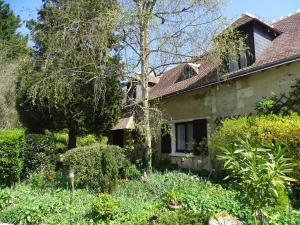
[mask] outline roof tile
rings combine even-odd
[[[234,74],[242,72],[248,69],[255,68],[279,61],[293,56],[300,55],[300,12],[274,23],[270,26],[276,30],[282,32],[278,37],[273,40],[254,64],[248,67],[227,75],[225,76],[234,76]],[[199,87],[217,81],[217,75],[216,70],[219,64],[214,57],[206,57],[205,55],[199,63],[199,74],[187,80],[176,82],[181,74],[184,65],[179,65],[169,70],[162,74],[158,83],[150,91],[150,97],[151,99],[168,95],[181,91],[185,91]],[[232,24],[236,26],[241,26],[253,20],[260,21],[256,18],[252,17],[248,15],[244,15]],[[266,24],[261,21],[261,23]]]

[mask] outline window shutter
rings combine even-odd
[[[193,121],[193,133],[195,144],[198,145],[202,140],[207,138],[207,119],[199,119],[201,120],[197,120]]]
[[[167,132],[167,128],[162,128],[161,131],[161,153],[171,153],[171,137],[170,133]]]

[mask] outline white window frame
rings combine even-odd
[[[176,123],[180,123],[191,122],[195,120],[206,119],[207,121],[207,138],[210,139],[210,131],[209,133],[210,127],[209,122],[211,118],[212,117],[196,117],[194,118],[185,119],[179,120],[173,120],[168,123],[170,127],[171,131],[170,130],[171,136],[171,153],[168,155],[173,156],[184,157],[189,156],[193,157],[195,155],[192,153],[184,153],[176,152]]]

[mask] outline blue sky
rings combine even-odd
[[[247,11],[257,16],[267,22],[271,22],[276,19],[278,19],[282,16],[286,16],[290,13],[296,12],[300,7],[300,0],[229,0],[229,4],[224,10],[225,15],[231,20],[236,18],[243,13]],[[15,13],[21,17],[22,21],[25,21],[32,18],[36,18],[37,14],[37,8],[41,7],[42,1],[40,0],[5,0],[5,2],[9,3],[11,8]],[[25,22],[20,30],[21,34],[27,34],[28,30],[25,28]]]

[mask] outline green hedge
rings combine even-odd
[[[19,179],[22,171],[23,165],[23,151],[25,144],[24,132],[21,130],[4,130],[0,132],[0,186],[11,185]]]
[[[244,138],[248,135],[251,135],[255,140],[258,146],[271,144],[275,140],[279,141],[282,145],[286,146],[288,150],[288,157],[292,158],[297,165],[297,168],[294,169],[295,173],[293,175],[296,179],[300,180],[300,117],[297,113],[285,116],[279,115],[267,115],[257,116],[243,117],[236,119],[228,119],[224,121],[221,127],[219,127],[213,135],[210,142],[210,147],[215,151],[216,155],[218,152],[217,150],[219,146],[227,147],[232,144],[238,142],[238,138]]]
[[[26,142],[26,146],[24,149],[24,162],[23,175],[27,175],[33,172],[39,171],[46,168],[53,168],[56,162],[57,156],[57,151],[55,141],[53,135],[49,134],[44,135],[42,134],[26,134],[25,136]]]
[[[75,174],[75,186],[81,188],[85,187],[97,190],[103,192],[112,192],[115,188],[118,177],[124,176],[129,165],[129,161],[126,159],[122,149],[116,146],[104,145],[91,145],[93,146],[75,148],[66,152],[64,156],[64,163],[68,171],[69,170],[74,170]]]

